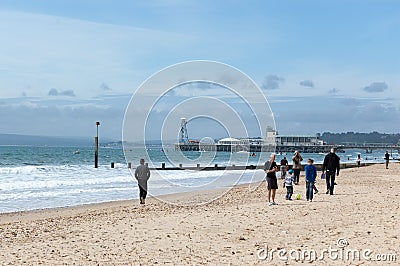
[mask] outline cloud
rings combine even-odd
[[[388,89],[388,85],[384,82],[373,82],[368,86],[364,87],[363,90],[369,93],[382,92]]]
[[[0,36],[8,42],[3,42],[1,46],[0,63],[0,97],[19,97],[24,89],[32,97],[43,97],[43,88],[73,88],[77,98],[83,99],[93,97],[94,91],[87,89],[95,87],[101,91],[99,87],[100,83],[107,81],[107,87],[111,88],[113,92],[122,93],[130,92],[132,84],[140,84],[147,77],[149,72],[166,65],[160,61],[152,61],[144,66],[139,66],[135,62],[142,62],[153,56],[169,62],[178,62],[175,56],[175,51],[185,51],[184,47],[193,43],[197,38],[167,30],[166,31],[149,28],[140,28],[132,26],[110,24],[50,15],[0,10],[0,25],[7,25],[7,27],[0,27]],[[20,85],[15,87],[15,80],[20,80]],[[25,41],[29,37],[29,42]]]
[[[306,80],[302,81],[298,84],[305,87],[314,88],[314,84],[313,81],[309,80]]]
[[[279,89],[281,84],[285,81],[285,79],[276,75],[267,75],[264,79],[264,81],[262,85],[262,88],[266,90],[270,90]]]
[[[276,124],[278,131],[282,134],[313,134],[317,132],[331,131],[332,132],[343,132],[350,131],[369,132],[376,131],[377,127],[382,132],[399,132],[400,128],[398,121],[400,114],[400,108],[388,100],[382,99],[377,103],[376,99],[360,98],[351,98],[327,95],[318,96],[294,97],[277,97],[270,101],[271,108],[276,116]],[[294,100],[289,104],[282,104],[281,99]],[[287,108],[291,107],[295,106],[295,108]]]
[[[182,84],[172,89],[168,95],[187,98],[200,96],[219,97],[223,98],[232,97],[233,93],[228,89],[216,83],[206,82],[200,81],[191,82]]]
[[[131,98],[122,94],[119,98],[95,99],[80,100],[61,97],[54,97],[47,99],[32,97],[24,97],[4,99],[0,103],[0,114],[7,113],[14,114],[9,116],[5,115],[0,117],[0,124],[4,125],[1,129],[1,133],[31,134],[36,135],[59,136],[77,136],[90,137],[94,136],[95,121],[101,121],[102,129],[102,135],[107,138],[119,139],[121,135],[121,131],[125,108]]]
[[[329,90],[328,93],[331,94],[338,94],[339,92],[339,90],[335,88],[333,88]]]
[[[64,96],[75,97],[75,94],[73,90],[67,90],[61,91],[60,89],[60,91],[54,88],[51,88],[49,92],[48,93],[49,96]]]
[[[103,82],[100,86],[101,89],[105,91],[111,91],[112,90],[107,84]]]

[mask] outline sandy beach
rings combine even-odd
[[[294,187],[294,192],[302,195],[301,200],[285,201],[285,191],[280,180],[277,195],[277,206],[267,206],[265,185],[261,184],[255,191],[250,192],[247,185],[235,187],[222,197],[206,205],[185,207],[175,206],[153,198],[148,199],[146,206],[139,205],[137,200],[99,204],[75,207],[6,214],[0,214],[0,265],[151,265],[158,264],[181,265],[292,265],[304,263],[310,265],[398,265],[400,258],[400,195],[400,164],[391,163],[388,170],[381,164],[366,167],[341,170],[335,189],[335,195],[325,195],[325,183],[319,179],[317,184],[319,191],[311,204],[304,199],[305,188],[303,175],[300,185]],[[192,197],[194,201],[212,191],[183,194],[163,197]]]

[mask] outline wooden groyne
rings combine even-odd
[[[154,167],[149,169],[152,170],[189,170],[204,171],[227,170],[247,170],[264,169],[264,165],[252,165],[240,166],[236,165],[226,166],[218,166],[220,165],[216,164],[213,166],[206,166],[202,167],[198,164],[197,166],[187,166],[179,165],[179,167],[166,167],[164,164],[160,167]],[[372,162],[368,163],[362,162],[359,167],[356,163],[341,163],[340,166],[341,169],[353,168],[362,167],[378,164],[383,164],[380,162]],[[316,167],[318,171],[322,171],[322,164],[314,164]],[[302,165],[302,171],[304,171],[304,169],[305,165]],[[291,169],[293,165],[289,165],[289,169]]]

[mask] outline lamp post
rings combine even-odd
[[[98,127],[100,124],[101,123],[97,121],[96,124],[96,131],[97,129],[95,140],[95,168],[98,168]]]

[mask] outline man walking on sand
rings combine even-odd
[[[147,195],[147,182],[150,177],[150,171],[147,165],[145,165],[145,161],[144,159],[140,159],[140,165],[136,168],[135,173],[135,178],[137,179],[140,193],[140,204],[145,204],[145,200]]]
[[[334,195],[333,194],[335,183],[335,172],[337,172],[337,176],[339,176],[340,166],[340,159],[335,153],[335,149],[331,147],[330,153],[325,156],[322,169],[322,173],[324,174],[326,169],[326,181],[327,189],[326,194]]]
[[[386,150],[385,157],[385,165],[387,170],[388,168],[390,158],[390,156],[388,152],[388,150]]]
[[[284,179],[287,171],[288,169],[288,161],[285,156],[280,162],[281,178],[282,179]]]
[[[269,206],[274,205],[278,205],[275,203],[275,199],[276,189],[278,189],[276,174],[278,170],[277,163],[276,165],[275,159],[275,155],[273,152],[270,156],[269,161],[266,162],[264,166],[264,171],[266,174],[266,181],[268,193],[267,194],[268,200],[268,204]]]

